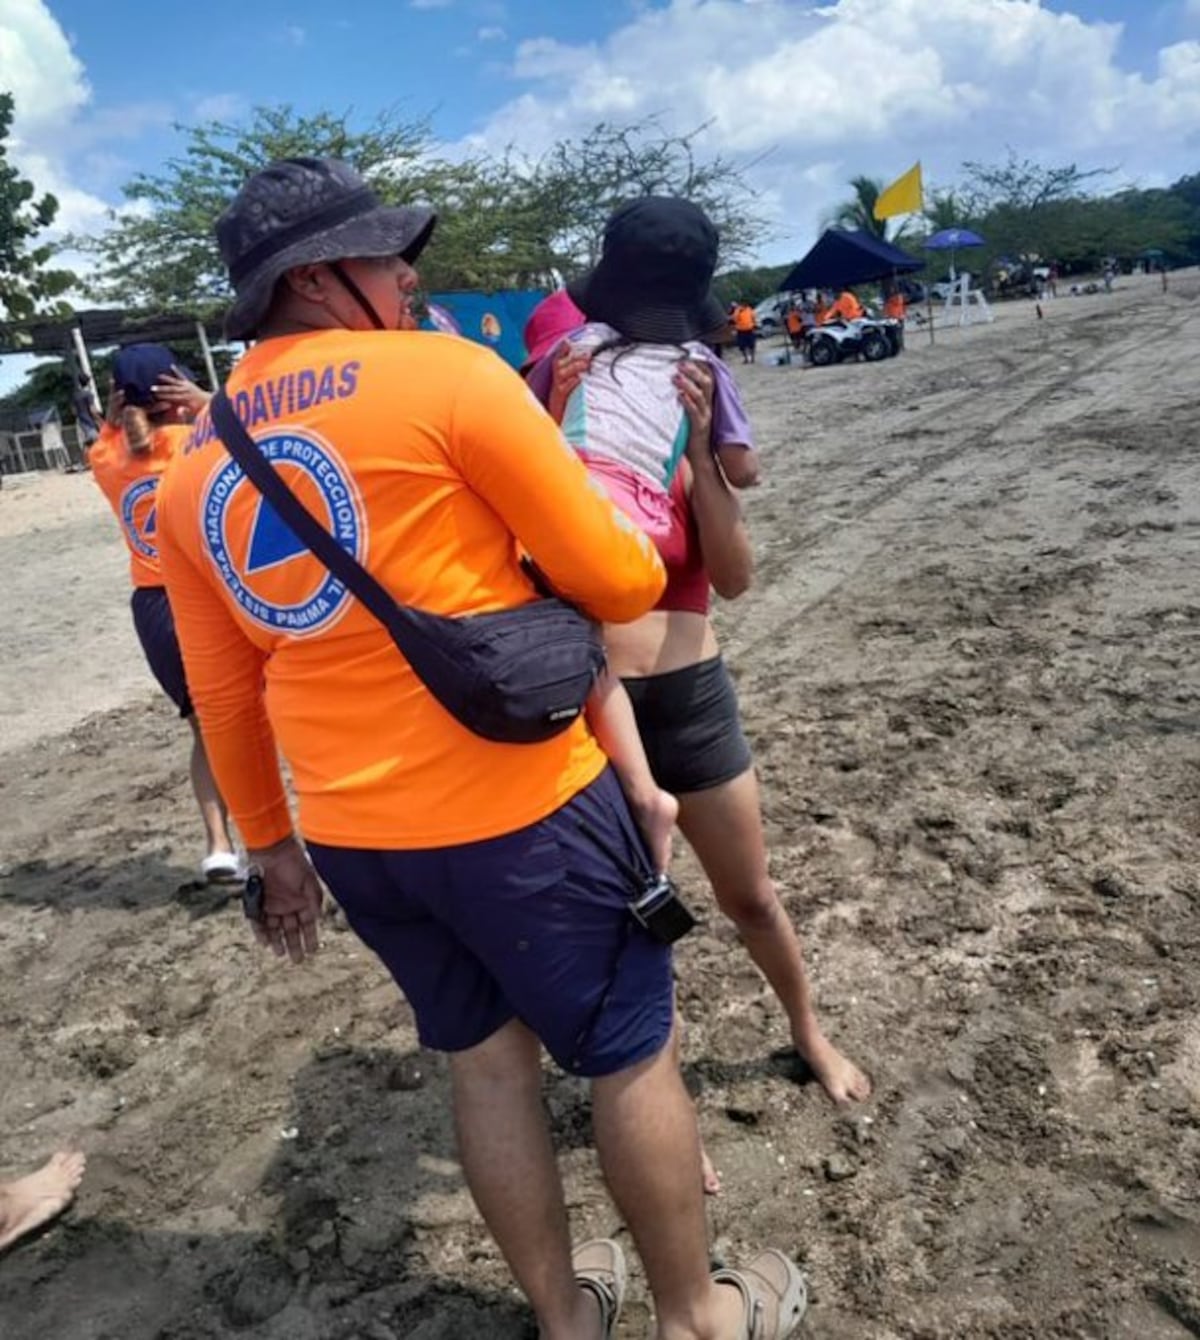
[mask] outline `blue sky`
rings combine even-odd
[[[516,146],[536,155],[558,136],[580,133],[600,119],[626,121],[654,113],[679,131],[709,123],[702,147],[744,163],[775,228],[761,259],[790,259],[804,251],[852,174],[892,177],[920,158],[929,184],[953,186],[964,159],[999,160],[1009,147],[1041,161],[1118,166],[1113,183],[1162,184],[1200,168],[1200,0],[533,0],[214,0],[186,8],[129,0],[0,0],[0,85],[17,91],[17,161],[61,197],[65,223],[82,232],[103,227],[105,208],[122,203],[121,185],[136,170],[153,170],[182,143],[171,122],[243,117],[254,103],[290,102],[302,111],[353,109],[365,119],[389,106],[412,118],[426,115],[450,151]]]

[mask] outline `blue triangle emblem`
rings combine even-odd
[[[247,576],[285,562],[306,552],[306,547],[264,498],[260,503],[251,534],[245,570]]]
[[[156,534],[157,526],[157,509],[154,505],[148,513],[144,524],[142,530],[143,535],[148,537]]]

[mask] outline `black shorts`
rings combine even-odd
[[[710,789],[740,776],[751,768],[752,756],[741,726],[736,691],[724,661],[719,655],[702,663],[659,675],[624,679],[654,778],[660,787],[677,795]]]
[[[753,331],[738,331],[736,334],[736,342],[739,350],[754,350],[756,345],[757,333]]]
[[[161,687],[178,709],[181,717],[188,718],[193,712],[172,613],[165,589],[161,587],[141,587],[134,590],[130,601],[135,629],[152,673]]]

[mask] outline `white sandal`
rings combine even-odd
[[[738,1288],[745,1308],[744,1326],[738,1340],[786,1340],[799,1325],[807,1309],[807,1286],[803,1275],[793,1262],[780,1251],[769,1249],[761,1253],[742,1269],[721,1269],[712,1275],[713,1282]]]
[[[578,1284],[595,1297],[600,1308],[605,1340],[613,1340],[625,1297],[627,1278],[626,1262],[620,1246],[611,1239],[586,1241],[572,1252],[572,1264]]]

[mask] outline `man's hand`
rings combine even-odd
[[[173,367],[171,371],[163,374],[152,388],[152,392],[159,401],[177,410],[183,409],[189,418],[193,418],[207,406],[211,396],[183,375],[178,369]]]
[[[592,356],[589,352],[576,350],[565,340],[555,352],[553,364],[553,379],[547,409],[553,419],[561,426],[565,412],[567,402],[574,391],[580,384],[590,365]]]
[[[295,837],[289,837],[269,848],[248,850],[249,862],[260,870],[263,883],[262,918],[251,923],[255,937],[263,947],[269,947],[278,957],[289,956],[293,963],[299,963],[318,950],[318,924],[323,898],[321,884],[302,846]]]

